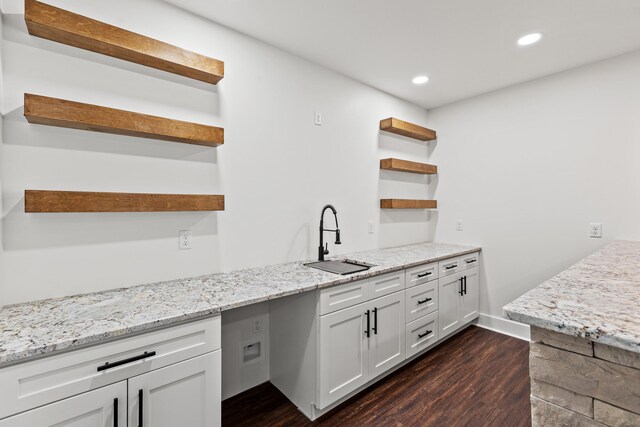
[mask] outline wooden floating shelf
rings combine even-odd
[[[117,58],[216,85],[224,76],[224,62],[151,38],[93,19],[34,0],[25,0],[25,19],[29,33],[35,36]]]
[[[437,200],[424,200],[402,199],[380,199],[380,207],[383,209],[437,209]]]
[[[392,158],[386,159],[380,159],[380,169],[421,174],[437,174],[437,166],[429,164],[422,163]]]
[[[25,190],[25,213],[32,213],[119,212],[161,212],[184,211],[223,211],[225,207],[223,195],[202,195],[168,194],[122,193],[97,192],[56,191],[38,190]]]
[[[216,146],[224,143],[224,129],[212,126],[181,121],[89,104],[66,100],[30,94],[24,94],[24,115],[30,123],[123,135],[155,139],[206,146]]]
[[[380,129],[389,132],[416,139],[423,141],[428,141],[436,139],[436,132],[430,129],[392,117],[380,121]]]

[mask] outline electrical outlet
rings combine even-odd
[[[181,230],[179,233],[179,249],[182,250],[191,249],[192,241],[192,234],[191,230]]]
[[[256,319],[253,319],[252,328],[252,330],[254,334],[258,334],[262,333],[262,319],[258,318],[254,318]]]
[[[368,224],[368,232],[369,234],[373,234],[374,232],[374,223],[373,221],[369,221]]]
[[[456,230],[459,231],[463,231],[464,227],[463,225],[463,221],[459,219],[457,220],[456,221]]]
[[[322,114],[319,112],[315,112],[314,119],[314,124],[318,126],[322,126]]]
[[[589,230],[589,236],[592,238],[602,238],[602,224],[600,223],[590,223]]]

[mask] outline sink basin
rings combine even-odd
[[[346,259],[341,261],[335,260],[314,262],[305,264],[303,265],[336,274],[343,275],[351,274],[367,270],[375,265],[353,260]]]

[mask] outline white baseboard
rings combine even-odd
[[[530,341],[530,326],[525,324],[524,324],[500,317],[483,314],[481,313],[477,321],[477,326],[503,334],[511,336],[523,340]]]

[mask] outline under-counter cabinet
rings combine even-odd
[[[221,379],[220,316],[175,326],[0,369],[0,427],[89,426],[126,426],[157,427],[183,425],[208,427],[220,425]]]
[[[443,337],[459,329],[477,317],[478,297],[477,268],[467,268],[477,263],[478,253],[468,256],[452,258],[343,284],[270,301],[270,381],[308,417],[313,420],[324,414],[357,392],[407,361],[437,344]],[[443,291],[447,316],[453,314],[445,333],[441,333]],[[466,291],[466,300],[457,293]],[[450,288],[455,297],[449,302]],[[460,281],[463,276],[467,277],[466,282]]]
[[[320,407],[325,407],[348,394],[399,363],[405,359],[404,321],[405,315],[405,304],[403,292],[396,292],[379,298],[325,315],[320,317],[320,358],[319,365]]]
[[[466,265],[461,264],[465,261],[457,259],[456,261],[455,273],[451,268],[452,274],[439,278],[439,316],[440,338],[444,338],[464,325],[478,317],[479,313],[479,278],[478,280],[479,269],[476,267],[465,270]]]
[[[88,392],[25,412],[21,414],[0,420],[0,427],[72,426],[77,427],[99,427],[126,426],[127,390],[127,381],[123,381]]]

